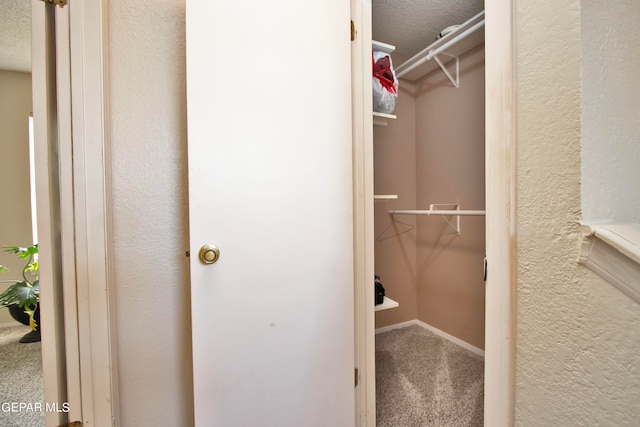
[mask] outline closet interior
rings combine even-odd
[[[485,106],[484,61],[484,5],[482,1],[470,0],[460,2],[403,0],[372,0],[372,51],[388,52],[398,85],[394,111],[373,112],[375,241],[375,272],[385,289],[384,303],[375,307],[376,336],[394,329],[418,326],[445,338],[481,359],[484,348],[485,275],[485,227],[484,110]],[[377,408],[385,408],[384,397],[378,389]]]

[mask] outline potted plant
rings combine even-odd
[[[21,338],[20,343],[33,342],[40,341],[39,314],[39,289],[38,262],[35,256],[38,252],[38,245],[35,244],[29,247],[3,246],[5,252],[14,254],[19,258],[25,260],[25,265],[22,271],[22,279],[1,280],[0,283],[13,283],[4,292],[0,294],[0,306],[8,307],[9,311],[14,319],[31,327],[32,331]],[[0,273],[9,270],[0,264]]]

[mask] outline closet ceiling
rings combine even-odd
[[[442,30],[451,25],[461,24],[484,9],[484,0],[372,0],[372,35],[375,40],[396,46],[396,54],[409,58],[431,44]]]
[[[30,14],[31,2],[26,0],[0,0],[0,70],[6,70],[27,72],[31,72],[31,43]]]

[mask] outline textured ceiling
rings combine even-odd
[[[31,2],[28,0],[0,0],[0,70],[9,70],[27,72],[31,72],[31,53],[30,12]]]
[[[408,57],[412,56],[433,42],[440,31],[451,25],[461,24],[484,9],[484,0],[372,0],[372,31],[374,40],[390,44],[395,46],[397,54]]]

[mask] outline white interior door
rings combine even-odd
[[[191,277],[195,414],[198,426],[346,426],[354,423],[353,242],[350,43],[349,36],[350,4],[342,0],[308,1],[290,0],[230,2],[188,0],[186,13]],[[209,266],[199,260],[198,251],[207,242],[220,248],[220,259]]]

